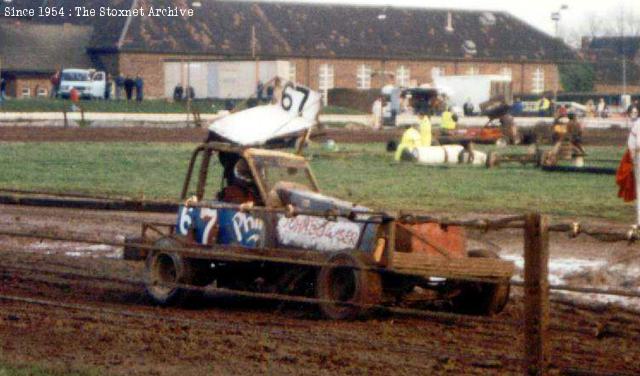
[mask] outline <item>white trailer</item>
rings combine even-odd
[[[164,63],[164,93],[166,98],[171,98],[176,86],[180,85],[185,89],[190,86],[194,88],[195,98],[247,98],[255,94],[258,80],[264,83],[277,76],[285,79],[289,79],[290,69],[289,61],[275,61],[177,61]]]
[[[456,113],[461,113],[464,104],[469,99],[474,106],[474,112],[480,112],[480,104],[489,100],[497,96],[504,96],[507,100],[511,101],[512,92],[511,77],[500,75],[459,75],[457,76],[438,76],[434,78],[434,86],[441,92],[446,94],[449,98],[449,105],[453,106]]]

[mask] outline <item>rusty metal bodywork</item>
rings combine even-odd
[[[216,264],[218,286],[230,286],[246,290],[264,290],[291,293],[295,286],[320,285],[321,296],[332,299],[331,288],[326,286],[333,277],[326,267],[300,267],[301,260],[319,265],[337,263],[335,267],[372,268],[378,272],[360,272],[361,303],[378,303],[384,295],[396,302],[413,293],[414,287],[420,286],[431,291],[420,296],[422,300],[447,299],[456,294],[458,284],[449,281],[471,277],[507,281],[513,272],[513,264],[496,259],[474,259],[467,257],[465,232],[462,227],[403,220],[389,213],[378,212],[321,194],[318,184],[305,159],[301,156],[275,151],[234,146],[212,142],[198,146],[192,155],[181,195],[185,203],[179,207],[177,221],[170,231],[159,229],[157,224],[147,224],[144,228],[142,242],[150,244],[165,234],[187,249],[203,249],[197,253],[197,260],[205,259]],[[246,161],[259,196],[255,202],[232,206],[223,201],[206,199],[207,179],[216,153],[231,154]],[[344,312],[332,305],[329,316],[341,318]],[[272,264],[259,260],[264,255],[277,258],[278,263]],[[190,196],[191,179],[197,174],[195,195]],[[236,254],[240,261],[231,261],[216,255]],[[446,278],[433,283],[432,276]]]

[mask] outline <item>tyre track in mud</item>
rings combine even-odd
[[[29,242],[15,243],[2,236],[0,245],[0,294],[42,300],[46,304],[33,304],[26,301],[0,301],[0,355],[18,361],[38,361],[53,366],[99,367],[104,373],[141,375],[212,374],[359,374],[388,375],[391,370],[398,375],[429,374],[521,374],[522,337],[520,329],[504,325],[501,321],[521,320],[523,302],[516,292],[506,312],[496,317],[495,324],[479,324],[472,322],[460,325],[402,316],[375,316],[366,321],[336,322],[319,319],[314,307],[288,304],[282,305],[253,300],[216,297],[205,299],[199,309],[158,308],[149,304],[140,285],[116,283],[118,279],[141,280],[141,264],[114,259],[45,255],[46,248],[20,252]],[[640,325],[640,316],[632,312],[614,307],[593,309],[554,303],[551,316],[553,326],[578,331],[551,330],[553,362],[556,367],[614,371],[631,374],[640,372],[640,351],[636,347]],[[29,209],[14,209],[0,213],[0,223],[9,224],[8,216],[21,215],[21,225],[27,228],[43,223],[43,215],[60,230],[66,230],[65,223],[76,230],[117,234],[124,229],[136,229],[143,215],[90,213],[71,210],[38,210],[32,215]],[[598,336],[593,327],[608,325],[615,331]],[[73,273],[93,274],[93,279]],[[68,221],[81,216],[81,221]]]

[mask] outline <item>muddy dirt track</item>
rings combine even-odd
[[[514,288],[508,309],[490,322],[468,320],[461,322],[402,316],[374,316],[365,321],[337,322],[321,319],[313,307],[210,296],[200,301],[197,307],[162,309],[150,304],[140,283],[142,265],[117,259],[120,250],[86,245],[0,237],[0,359],[12,363],[35,363],[62,369],[97,369],[101,374],[132,375],[249,375],[262,374],[285,375],[465,375],[522,374],[523,339],[521,326],[522,316],[521,289]],[[571,369],[593,372],[572,374],[640,374],[640,314],[615,306],[587,307],[573,303],[556,301],[552,304],[551,359],[555,373]],[[173,216],[0,206],[0,228],[25,231],[45,229],[54,233],[77,232],[108,240],[121,239],[123,235],[135,233],[141,220],[173,222]]]
[[[0,141],[13,142],[159,142],[184,142],[197,143],[205,140],[207,133],[206,129],[196,128],[129,127],[95,128],[32,127],[25,126],[0,126]],[[328,128],[317,132],[311,138],[320,141],[331,138],[337,142],[346,143],[384,142],[401,137],[403,129],[388,129],[376,131],[368,129],[348,129]],[[584,144],[589,145],[624,145],[629,131],[622,129],[590,129],[585,131]]]

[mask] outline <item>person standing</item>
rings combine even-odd
[[[263,95],[264,97],[264,84],[261,82],[263,81],[258,81],[256,89],[256,96],[258,103],[258,104],[262,104],[263,100],[264,100]]]
[[[431,146],[432,138],[432,126],[429,118],[425,111],[421,111],[419,114],[419,130],[421,141],[421,146],[426,147]]]
[[[640,189],[638,177],[640,177],[640,121],[638,118],[638,107],[633,107],[629,109],[628,115],[631,125],[631,130],[627,142],[627,150],[622,159],[616,175],[616,182],[619,187],[618,196],[626,202],[636,200],[636,220],[636,224],[640,224],[640,200],[637,200],[638,194]]]
[[[585,154],[585,151],[582,145],[583,126],[577,118],[576,114],[573,112],[569,112],[568,117],[569,121],[567,125],[567,132],[570,138],[570,142],[581,154]]]
[[[119,101],[122,97],[122,93],[124,86],[125,79],[119,72],[115,79],[115,99]]]
[[[441,118],[441,134],[445,136],[451,134],[455,130],[456,126],[457,116],[453,114],[451,106],[447,110],[442,113]]]
[[[277,104],[281,103],[284,89],[280,78],[276,77],[274,80],[274,84],[272,100],[271,99],[272,104]]]
[[[53,98],[55,98],[58,96],[60,85],[61,78],[61,74],[60,70],[58,70],[50,77],[51,89],[51,95],[49,95]]]
[[[124,86],[126,97],[126,98],[129,102],[132,98],[133,92],[133,90],[135,86],[135,82],[132,78],[128,77],[127,76],[124,80]]]
[[[376,130],[380,129],[382,120],[383,108],[382,97],[378,96],[372,105],[372,127],[375,131]]]
[[[474,106],[470,98],[467,98],[467,100],[464,104],[463,106],[463,110],[465,117],[468,116],[472,116],[474,112]]]
[[[1,77],[0,78],[0,103],[1,105],[4,101],[6,97],[6,90],[7,82],[5,78]]]
[[[597,116],[601,118],[604,117],[606,105],[604,98],[600,98],[596,108],[597,114]]]
[[[548,100],[544,94],[538,103],[538,109],[539,117],[544,117],[549,116],[549,111],[551,107],[551,103],[549,99]]]
[[[514,118],[511,114],[507,113],[499,117],[500,127],[501,125],[501,131],[503,135],[507,137],[508,143],[512,145],[516,145],[520,143],[520,140]]]
[[[524,105],[520,98],[516,98],[514,104],[513,104],[511,113],[515,116],[521,116],[524,111]]]
[[[141,74],[137,74],[135,78],[136,99],[137,102],[142,102],[144,96],[143,92],[144,84],[143,78],[139,75]]]
[[[113,82],[112,79],[111,75],[108,73],[106,73],[104,99],[107,100],[111,99],[112,87]]]

